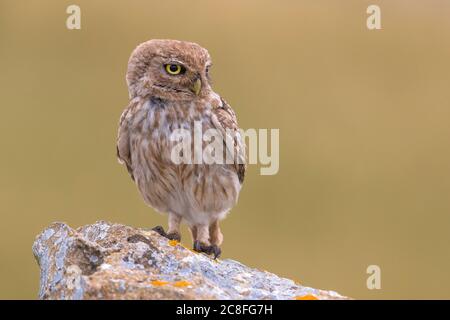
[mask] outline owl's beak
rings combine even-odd
[[[196,79],[191,88],[192,92],[196,94],[196,95],[200,95],[199,94],[201,90],[202,84],[200,79]]]

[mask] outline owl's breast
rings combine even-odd
[[[141,140],[141,144],[140,148],[154,156],[167,165],[174,162],[171,154],[175,145],[179,145],[181,137],[187,141],[194,141],[195,130],[203,132],[213,126],[210,116],[209,110],[195,103],[171,101],[166,101],[156,98],[150,98],[135,115],[132,127],[137,129],[136,136]]]
[[[175,212],[183,215],[185,219],[192,221],[202,216],[202,212],[208,216],[212,214],[221,215],[236,203],[240,188],[240,184],[236,173],[226,165],[214,165],[187,163],[178,163],[173,159],[175,147],[181,145],[176,133],[182,131],[191,135],[189,142],[192,152],[192,158],[194,153],[194,130],[199,124],[203,132],[213,126],[208,110],[202,109],[194,105],[179,105],[151,99],[142,105],[131,120],[130,145],[134,178],[139,190],[147,203],[159,211],[164,212]]]

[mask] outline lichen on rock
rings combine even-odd
[[[40,267],[40,285],[39,298],[44,299],[300,299],[297,297],[314,297],[318,299],[346,299],[334,291],[325,291],[302,286],[293,281],[268,272],[248,267],[234,260],[214,260],[203,254],[196,253],[180,244],[162,237],[157,232],[102,221],[90,225],[84,226],[75,230],[63,223],[53,223],[37,237],[33,245],[33,252]]]

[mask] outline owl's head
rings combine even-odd
[[[208,51],[195,43],[173,40],[150,40],[139,45],[132,53],[128,63],[128,68],[126,78],[131,99],[138,96],[143,97],[151,95],[169,100],[192,100],[207,95],[211,89],[209,76],[208,72],[211,65],[211,60]]]

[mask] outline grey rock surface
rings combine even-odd
[[[33,245],[33,252],[40,267],[40,285],[39,298],[44,299],[308,299],[347,299],[336,292],[315,289],[303,286],[293,281],[268,272],[248,267],[236,261],[230,260],[214,260],[203,254],[196,253],[175,241],[170,241],[151,230],[138,229],[123,225],[100,221],[90,225],[84,226],[75,230],[63,223],[53,223],[37,237]]]

